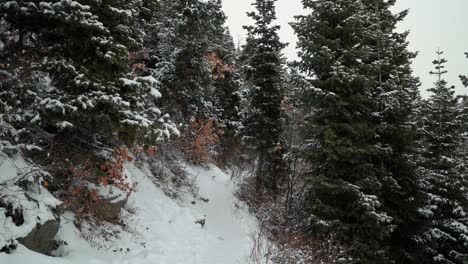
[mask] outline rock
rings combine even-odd
[[[60,226],[60,218],[48,221],[42,225],[39,224],[25,237],[17,239],[19,243],[20,243],[29,249],[36,252],[47,255],[50,255],[55,248],[56,242],[54,238],[58,231]]]
[[[108,222],[113,223],[117,223],[119,219],[121,210],[122,210],[127,202],[126,198],[116,202],[112,202],[109,200],[101,200],[96,203],[98,203],[96,208],[100,209],[96,211],[97,217]]]

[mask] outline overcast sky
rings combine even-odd
[[[423,96],[427,96],[426,88],[430,88],[435,79],[427,73],[433,68],[431,63],[435,58],[435,52],[439,47],[445,51],[445,56],[448,60],[447,67],[448,73],[445,78],[451,85],[455,85],[458,94],[468,94],[468,88],[463,87],[458,77],[461,74],[468,75],[468,59],[464,56],[464,52],[468,52],[468,0],[398,0],[394,11],[410,9],[410,13],[404,22],[399,25],[400,30],[411,30],[409,38],[411,51],[419,51],[419,55],[413,64],[415,75],[420,77],[422,82],[421,91]],[[300,0],[278,0],[277,7],[278,24],[282,27],[279,33],[282,41],[290,43],[284,53],[291,60],[297,59],[295,47],[296,38],[292,29],[287,23],[292,22],[294,16],[308,11],[304,11]],[[255,0],[223,0],[224,9],[228,17],[228,25],[236,41],[244,41],[246,32],[241,27],[252,22],[244,13],[253,9],[251,3]]]

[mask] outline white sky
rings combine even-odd
[[[410,14],[400,25],[400,30],[410,30],[410,50],[420,52],[413,64],[415,75],[420,77],[422,82],[421,91],[423,96],[427,96],[426,89],[430,88],[435,79],[427,73],[432,69],[432,62],[435,58],[438,46],[445,51],[445,57],[449,61],[446,66],[449,73],[444,77],[451,85],[455,85],[458,94],[468,94],[468,88],[463,87],[458,77],[461,74],[468,75],[468,60],[463,53],[468,51],[468,0],[398,0],[396,7],[397,11],[410,8]],[[292,29],[288,23],[294,20],[294,16],[305,12],[300,0],[278,0],[277,7],[278,24],[282,27],[279,34],[283,42],[290,43],[284,52],[288,59],[292,60],[297,59],[295,47],[296,38]],[[252,22],[245,13],[253,9],[251,3],[255,0],[223,0],[224,9],[229,18],[227,23],[236,42],[244,40],[246,32],[241,27]]]

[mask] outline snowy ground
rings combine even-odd
[[[147,168],[140,168],[130,165],[126,170],[133,180],[138,183],[137,192],[131,196],[128,205],[129,211],[133,211],[132,215],[126,217],[127,226],[121,230],[114,230],[116,234],[107,239],[94,229],[90,233],[91,239],[103,247],[99,250],[95,247],[91,247],[80,235],[70,220],[72,215],[64,215],[60,230],[56,238],[67,242],[68,246],[62,247],[57,253],[60,257],[49,257],[32,252],[20,245],[18,249],[12,255],[0,254],[0,264],[21,264],[25,263],[46,264],[187,264],[244,264],[251,263],[249,259],[252,247],[252,241],[250,235],[257,232],[258,224],[254,217],[249,214],[246,206],[234,197],[235,186],[230,180],[230,176],[215,166],[211,166],[207,169],[196,167],[187,167],[187,171],[192,175],[194,183],[199,191],[196,197],[188,193],[184,194],[180,200],[171,199],[153,184],[151,174]],[[203,228],[195,222],[206,218],[206,223]]]

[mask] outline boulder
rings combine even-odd
[[[95,212],[98,218],[106,221],[112,223],[117,223],[120,217],[120,213],[122,209],[123,209],[127,202],[127,198],[116,201],[113,201],[109,199],[104,199],[97,202],[97,206],[98,210]]]
[[[60,225],[60,218],[54,220],[50,220],[41,225],[39,224],[26,236],[22,238],[17,239],[19,243],[20,243],[29,249],[36,252],[47,255],[50,255],[55,248],[56,242],[54,239],[59,229]]]

